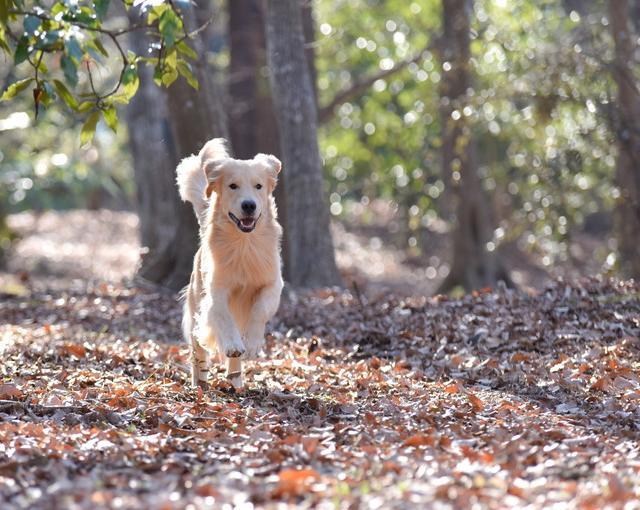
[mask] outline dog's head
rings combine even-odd
[[[211,159],[205,161],[203,167],[207,179],[206,198],[210,197],[212,193],[216,192],[216,209],[237,226],[239,230],[245,233],[252,232],[263,215],[270,214],[270,197],[277,183],[277,176],[281,168],[281,162],[273,155],[259,154],[250,160],[239,160],[231,158]]]

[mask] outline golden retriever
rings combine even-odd
[[[283,286],[281,273],[280,244],[282,229],[278,222],[273,192],[282,163],[274,156],[259,154],[250,160],[233,159],[226,152],[224,139],[212,139],[204,145],[199,154],[185,158],[177,168],[177,182],[181,198],[193,205],[200,227],[200,247],[196,254],[190,282],[185,291],[183,332],[191,347],[191,365],[192,384],[207,387],[208,356],[217,353],[227,360],[227,376],[236,389],[243,386],[241,359],[254,357],[264,344],[265,324],[277,311]]]

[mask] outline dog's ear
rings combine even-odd
[[[269,191],[272,192],[277,184],[277,177],[281,169],[282,165],[279,159],[272,155],[265,154],[259,153],[253,158],[265,166],[269,175]]]
[[[207,181],[207,186],[205,192],[206,199],[210,197],[213,191],[216,191],[216,184],[222,176],[225,164],[228,160],[226,159],[210,159],[206,161],[203,166],[203,170]]]

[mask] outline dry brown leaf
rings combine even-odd
[[[435,442],[435,438],[429,434],[418,433],[411,436],[404,440],[403,445],[410,447],[429,446],[433,446]]]
[[[62,354],[69,354],[74,356],[78,358],[82,358],[86,356],[86,348],[82,345],[74,343],[64,343],[61,349]]]
[[[23,395],[22,390],[18,389],[16,385],[12,383],[4,383],[0,385],[0,399],[20,399]]]
[[[480,412],[484,410],[485,406],[482,400],[478,397],[472,393],[468,392],[467,391],[467,396],[473,408],[476,412]]]
[[[310,490],[312,484],[320,478],[319,473],[313,469],[308,468],[306,469],[285,469],[278,474],[278,483],[273,492],[273,497],[288,497],[301,495]]]
[[[447,385],[444,390],[446,393],[451,394],[455,394],[460,392],[461,388],[459,384],[457,383],[454,383]]]

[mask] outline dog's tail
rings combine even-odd
[[[203,168],[203,163],[210,159],[220,159],[228,157],[225,139],[217,138],[207,142],[198,155],[193,155],[183,159],[178,166],[176,170],[177,175],[176,179],[181,200],[190,202],[193,206],[197,218],[200,225],[203,226],[206,219],[206,215],[209,202],[206,196],[207,180]]]

